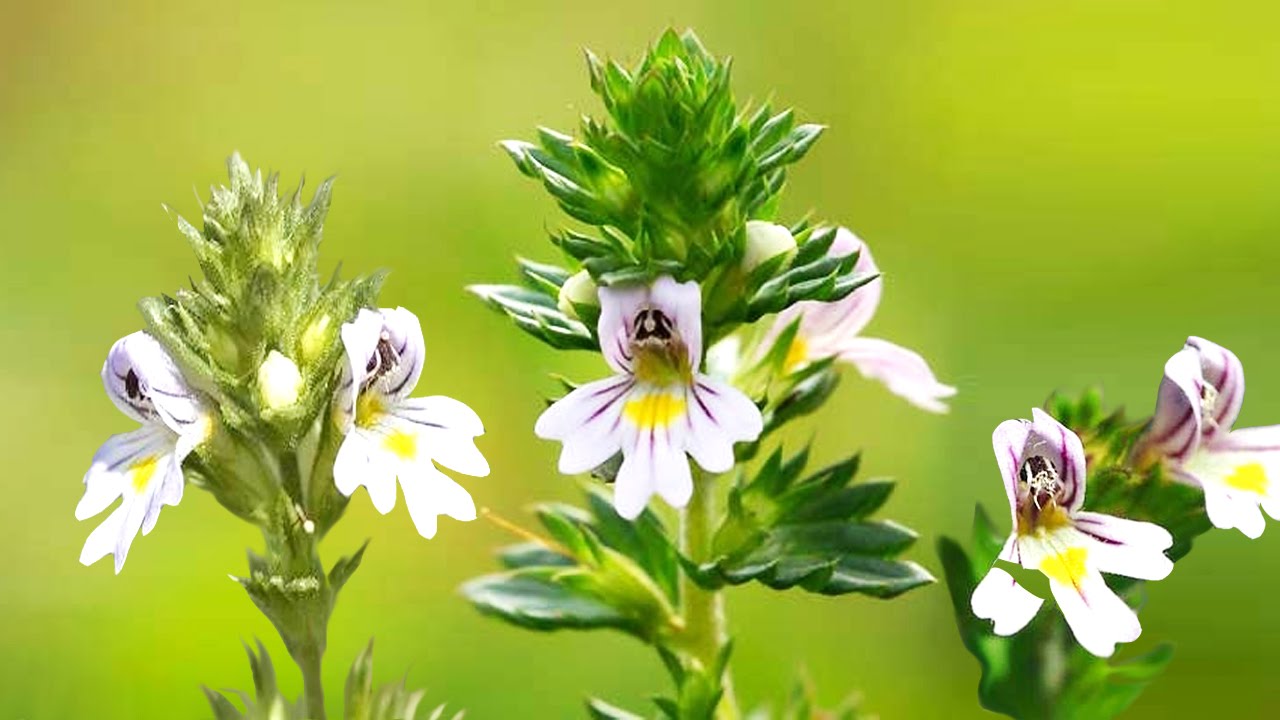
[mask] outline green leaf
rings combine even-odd
[[[505,574],[485,576],[466,583],[462,588],[463,593],[480,611],[519,626],[535,630],[614,628],[638,634],[643,633],[643,628],[636,628],[621,610],[610,606],[605,599],[559,582],[556,573],[562,569],[533,567]]]
[[[620,518],[605,495],[590,491],[587,510],[555,502],[537,506],[537,516],[550,537],[520,544],[500,550],[500,558],[509,571],[475,579],[463,585],[462,593],[483,613],[535,630],[615,628],[651,642],[674,631],[677,559],[656,516],[648,511],[632,522]]]
[[[684,559],[685,568],[698,583],[710,588],[755,581],[779,590],[798,586],[811,592],[834,595],[854,592],[887,599],[933,581],[932,576],[917,564],[896,558],[915,543],[916,533],[896,523],[868,518],[887,501],[893,485],[885,480],[854,484],[858,461],[856,456],[802,478],[808,452],[784,459],[781,448],[774,453],[750,482],[740,482],[731,492],[728,516],[713,541],[714,559],[699,565]]]
[[[556,299],[538,291],[516,286],[498,285],[475,285],[467,288],[487,303],[510,317],[521,329],[557,349],[579,349],[598,350],[598,344],[589,328],[581,322],[565,315],[557,306]]]

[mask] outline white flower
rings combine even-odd
[[[796,242],[790,231],[784,226],[760,220],[747,221],[745,228],[746,240],[742,262],[742,268],[749,273],[764,262],[778,255],[795,250]]]
[[[1138,455],[1162,461],[1173,478],[1203,488],[1208,517],[1216,528],[1237,528],[1249,538],[1258,538],[1266,527],[1262,510],[1275,519],[1280,519],[1280,492],[1273,483],[1280,478],[1280,425],[1236,430],[1232,429],[1242,405],[1245,387],[1242,364],[1232,352],[1207,340],[1191,336],[1184,347],[1166,363],[1154,417],[1137,448]]]
[[[1097,656],[1110,657],[1117,643],[1134,641],[1142,631],[1136,613],[1106,585],[1101,572],[1148,580],[1161,580],[1171,572],[1173,563],[1163,553],[1172,543],[1172,535],[1160,526],[1082,510],[1086,481],[1085,455],[1079,436],[1037,408],[1032,421],[1014,420],[1004,422],[994,432],[993,445],[1010,504],[1013,531],[997,558],[1041,572],[1049,578],[1050,589],[1078,643]],[[977,617],[994,621],[994,632],[1001,636],[1015,633],[1030,623],[1043,601],[1017,584],[1009,573],[994,566],[973,592],[970,606]]]
[[[557,305],[558,309],[567,316],[577,319],[578,314],[574,306],[593,304],[597,301],[597,286],[588,271],[582,270],[567,278],[558,292]]]
[[[490,466],[475,446],[473,438],[484,433],[482,420],[466,405],[447,397],[410,398],[424,367],[424,344],[419,319],[405,308],[374,311],[362,309],[355,320],[340,329],[347,357],[335,403],[335,420],[346,435],[335,461],[334,476],[338,490],[349,497],[359,486],[365,486],[376,509],[384,515],[395,506],[397,477],[413,522],[421,535],[429,539],[436,534],[438,516],[443,514],[464,522],[476,519],[476,507],[467,491],[435,467],[435,463],[470,476],[487,476]]]
[[[831,303],[809,302],[798,303],[781,312],[762,346],[767,349],[775,338],[799,318],[800,325],[785,362],[789,370],[813,361],[834,357],[854,365],[865,377],[882,382],[894,393],[923,409],[939,413],[948,411],[944,399],[954,396],[956,389],[937,380],[927,362],[917,353],[882,339],[859,337],[877,310],[882,292],[882,278],[877,278],[844,298]],[[862,276],[879,272],[867,245],[845,228],[839,228],[828,255],[841,258],[861,250],[854,271]]]
[[[536,422],[535,434],[564,443],[558,467],[565,474],[582,473],[597,467],[621,450],[624,459],[616,477],[615,507],[627,519],[637,518],[655,492],[674,507],[684,507],[692,494],[692,479],[686,452],[710,473],[726,472],[734,466],[733,443],[757,439],[763,427],[759,409],[739,390],[698,372],[702,351],[701,296],[696,282],[679,283],[665,275],[649,286],[606,287],[599,290],[601,310],[597,333],[606,360],[616,375],[579,387],[546,410]]]
[[[88,566],[107,555],[114,555],[115,573],[121,572],[130,546],[140,529],[145,536],[154,528],[163,505],[177,505],[183,496],[184,484],[182,465],[187,455],[207,437],[211,426],[207,413],[171,358],[154,338],[141,331],[115,342],[102,369],[102,380],[109,396],[124,413],[142,424],[142,428],[111,437],[97,452],[84,479],[85,491],[74,515],[79,521],[100,514],[120,497],[122,502],[89,536],[80,555],[80,562]]]
[[[292,406],[297,402],[302,386],[303,380],[298,367],[292,360],[273,349],[260,366],[257,375],[259,394],[264,406],[269,409],[278,410]]]

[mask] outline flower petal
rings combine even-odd
[[[1280,490],[1276,487],[1280,479],[1280,452],[1224,449],[1231,446],[1231,438],[1241,431],[1231,433],[1225,439],[1215,438],[1179,466],[1178,471],[1201,486],[1205,496],[1206,511],[1215,527],[1226,529],[1236,528],[1252,539],[1259,537],[1265,529],[1265,521],[1259,506],[1265,507],[1272,516],[1277,517],[1271,510],[1280,510]],[[1246,434],[1244,442],[1262,442],[1267,436]]]
[[[881,339],[853,337],[839,344],[838,356],[843,360],[851,363],[866,377],[884,383],[890,391],[924,410],[939,413],[947,413],[948,407],[942,400],[956,395],[956,388],[940,383],[935,377],[927,362],[917,353]]]
[[[1024,628],[1034,617],[1044,601],[1020,586],[1008,572],[1000,568],[992,567],[975,589],[971,597],[971,608],[975,615],[982,619],[994,621],[993,631],[996,635],[1009,636]]]
[[[147,424],[137,430],[113,436],[96,451],[90,468],[84,476],[85,492],[75,511],[76,520],[83,520],[102,512],[124,493],[131,490],[131,484],[138,468],[155,468],[160,459],[172,453],[176,437],[170,430],[160,424]]]
[[[620,375],[580,386],[543,412],[536,422],[534,432],[540,438],[562,441],[563,447],[559,462],[559,471],[567,475],[589,471],[600,465],[617,453],[621,446],[621,413],[634,384],[629,376]]]
[[[607,362],[614,371],[620,374],[629,373],[632,366],[630,347],[632,325],[638,312],[648,300],[648,288],[642,285],[625,285],[600,288],[599,294],[601,309],[597,332],[601,348]]]
[[[346,355],[341,377],[335,399],[335,411],[337,424],[346,432],[354,422],[358,395],[368,375],[368,361],[376,349],[382,331],[383,321],[380,313],[367,309],[361,309],[354,320],[342,325],[340,332]]]
[[[759,409],[747,396],[735,387],[704,375],[695,375],[693,386],[688,393],[688,435],[685,439],[687,450],[704,470],[715,473],[728,472],[734,465],[733,443],[751,441],[758,438],[763,428],[763,420]]]
[[[461,521],[471,521],[477,518],[475,505],[470,495],[463,487],[427,462],[416,467],[412,471],[402,470],[400,477],[400,485],[404,493],[405,503],[417,530],[424,538],[431,539],[436,534],[439,515],[446,515]]]
[[[653,283],[649,290],[649,302],[654,308],[662,311],[673,320],[675,328],[688,349],[690,367],[696,368],[700,366],[702,359],[702,341],[701,292],[698,282],[692,281],[677,283],[671,276],[660,276]]]
[[[1085,499],[1086,463],[1082,442],[1078,436],[1044,411],[1037,408],[1032,410],[1033,426],[1028,441],[1028,453],[1038,448],[1048,450],[1048,458],[1057,464],[1063,488],[1060,492],[1063,508],[1073,514],[1082,507]]]
[[[1086,650],[1101,657],[1108,657],[1113,654],[1116,643],[1134,641],[1140,634],[1141,628],[1136,615],[1106,584],[1096,566],[1096,542],[1072,528],[1064,527],[1050,534],[1019,537],[1022,566],[1039,570],[1049,578],[1051,591],[1076,639]]]
[[[1075,516],[1076,529],[1094,540],[1089,551],[1095,566],[1099,571],[1145,580],[1161,580],[1168,576],[1173,568],[1173,562],[1163,552],[1173,544],[1172,535],[1164,528],[1153,523],[1129,520],[1097,513],[1082,512]]]
[[[121,411],[140,422],[162,422],[176,433],[185,433],[192,425],[205,423],[205,415],[198,397],[186,382],[176,364],[160,343],[147,333],[139,331],[120,339],[112,347],[102,369],[102,380],[109,396]]]
[[[1155,413],[1138,446],[1138,454],[1154,453],[1161,457],[1168,457],[1180,461],[1196,451],[1200,438],[1201,428],[1201,403],[1200,388],[1203,382],[1198,354],[1192,348],[1184,348],[1167,361],[1159,390]]]
[[[1188,339],[1185,347],[1193,349],[1198,353],[1203,379],[1214,387],[1216,394],[1211,411],[1205,416],[1203,431],[1206,436],[1229,433],[1237,418],[1243,402],[1245,386],[1242,364],[1234,353],[1221,346],[1204,339],[1192,336]]]
[[[334,481],[339,491],[349,497],[361,486],[366,486],[371,500],[378,512],[385,515],[393,509],[396,501],[396,482],[397,464],[390,451],[382,447],[385,438],[372,431],[356,428],[347,434],[339,450],[334,467]]]
[[[1023,459],[1023,455],[1032,427],[1030,423],[1022,420],[1008,420],[1001,423],[993,433],[993,448],[1006,490],[1006,494],[1009,501],[1013,527],[1017,527],[1018,477]]]
[[[383,326],[389,344],[398,359],[398,363],[381,378],[378,383],[390,397],[405,398],[415,389],[423,370],[425,359],[425,346],[420,322],[416,315],[403,307],[398,307],[394,310],[382,309]]]
[[[1107,586],[1100,573],[1090,568],[1083,574],[1074,578],[1074,583],[1064,583],[1054,579],[1050,579],[1050,588],[1077,642],[1089,652],[1100,657],[1110,657],[1114,652],[1116,643],[1135,641],[1141,634],[1141,625],[1135,612]]]
[[[614,486],[614,506],[619,515],[628,520],[633,520],[641,514],[655,491],[653,480],[653,459],[650,453],[631,452],[625,455],[617,474]]]
[[[473,438],[484,433],[482,421],[471,408],[457,400],[442,396],[406,399],[389,411],[399,422],[394,423],[398,429],[415,433],[421,450],[432,459],[448,468],[468,475],[480,477],[488,475],[490,471],[488,463],[475,445]]]

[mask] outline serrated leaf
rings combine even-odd
[[[786,460],[780,449],[768,458],[752,481],[740,484],[731,492],[728,516],[713,540],[714,559],[697,565],[684,558],[685,569],[702,585],[712,588],[755,581],[779,590],[800,587],[814,593],[837,595],[854,592],[887,599],[933,581],[929,573],[917,564],[895,558],[915,543],[916,533],[894,522],[868,518],[887,501],[893,485],[885,481],[853,483],[858,463],[856,456],[801,478],[807,459],[807,450]]]

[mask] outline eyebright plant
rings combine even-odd
[[[865,244],[845,228],[804,219],[777,225],[778,203],[789,169],[807,153],[824,128],[797,122],[793,111],[736,103],[730,88],[730,62],[711,55],[692,32],[667,31],[633,68],[586,54],[591,86],[606,108],[604,118],[584,117],[576,136],[540,128],[535,142],[502,142],[520,172],[542,183],[572,222],[550,234],[560,262],[519,261],[522,285],[477,285],[471,290],[532,336],[557,349],[600,353],[608,376],[582,384],[569,382],[536,422],[535,434],[562,444],[557,469],[567,475],[589,474],[585,507],[543,503],[535,509],[545,532],[535,533],[494,517],[526,541],[500,551],[506,571],[472,580],[463,592],[482,611],[518,626],[538,630],[611,628],[625,632],[655,649],[674,682],[672,695],[655,700],[662,716],[687,720],[742,718],[729,677],[730,646],[723,602],[724,588],[754,582],[773,588],[889,598],[934,581],[922,567],[900,557],[916,540],[914,531],[873,516],[893,491],[888,480],[856,481],[858,455],[812,470],[807,449],[789,453],[769,439],[791,421],[818,411],[835,390],[844,362],[920,407],[941,412],[954,389],[939,382],[921,356],[885,341],[858,337],[878,307],[882,282]],[[621,719],[639,717],[600,700],[589,701],[591,717]],[[810,717],[808,697],[796,699],[775,717]],[[858,717],[849,705],[838,716]]]
[[[439,514],[467,521],[477,516],[470,495],[435,464],[477,477],[489,471],[473,440],[484,431],[479,417],[463,403],[444,397],[411,398],[424,369],[423,335],[418,319],[407,309],[374,309],[383,274],[321,283],[316,267],[332,182],[322,183],[308,204],[302,201],[301,186],[289,196],[279,196],[277,176],[262,177],[235,154],[229,161],[230,185],[212,190],[199,227],[179,217],[178,226],[196,254],[204,277],[172,295],[145,298],[140,304],[146,327],[114,343],[101,374],[109,398],[141,427],[109,439],[94,457],[75,516],[83,521],[119,504],[89,535],[80,558],[88,566],[110,554],[118,574],[138,533],[151,534],[164,507],[179,505],[187,482],[209,493],[234,516],[261,529],[264,553],[249,553],[249,573],[238,581],[278,631],[304,680],[304,697],[293,703],[279,693],[267,650],[249,651],[256,698],[240,692],[243,712],[222,694],[206,690],[216,718],[325,719],[321,672],[328,622],[340,591],[362,562],[364,546],[325,569],[318,544],[341,518],[351,495],[362,485],[383,515],[395,505],[398,480],[415,526],[425,538],[435,536]],[[422,693],[409,693],[402,684],[372,687],[372,646],[355,661],[346,689],[346,719],[395,720],[417,717]]]
[[[1252,539],[1263,534],[1264,513],[1280,519],[1280,495],[1272,484],[1280,475],[1280,426],[1233,430],[1244,396],[1243,367],[1233,352],[1195,336],[1166,363],[1153,417],[1134,423],[1121,412],[1102,414],[1100,395],[1091,391],[1079,399],[1051,398],[1046,411],[1034,410],[1034,421],[1007,421],[997,428],[992,442],[1011,507],[1012,532],[1005,541],[981,506],[977,510],[970,550],[945,537],[938,543],[962,639],[983,667],[978,696],[985,708],[1019,718],[1108,718],[1123,712],[1171,660],[1173,647],[1166,644],[1144,654],[1112,663],[1117,644],[1136,641],[1142,630],[1137,613],[1143,602],[1142,581],[1164,579],[1190,550],[1194,538],[1212,528],[1237,529]],[[1043,592],[1034,593],[1023,586],[1043,586],[1045,582],[1062,613],[1041,612]]]

